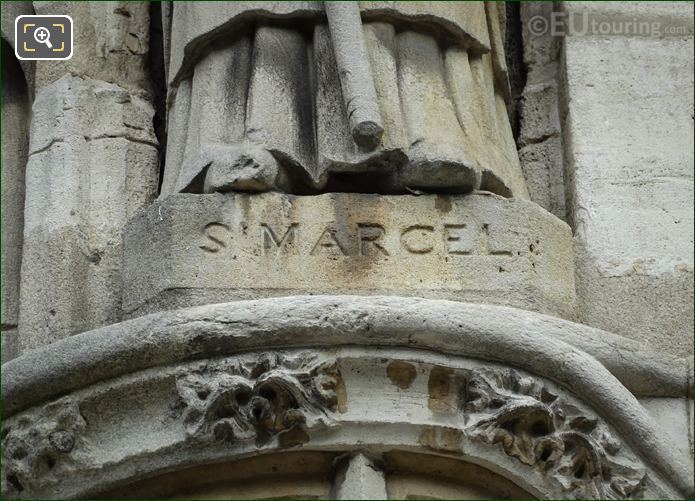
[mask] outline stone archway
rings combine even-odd
[[[659,359],[616,337],[577,324],[510,308],[418,299],[309,296],[228,303],[155,314],[78,335],[27,354],[5,365],[4,492],[17,497],[86,497],[112,492],[142,480],[199,466],[289,452],[343,455],[363,453],[378,464],[395,451],[435,456],[472,464],[501,476],[536,498],[677,497],[690,490],[690,478],[668,437],[634,396],[685,395],[689,370],[683,361]]]
[[[244,499],[280,498],[287,499],[296,498],[307,499],[330,498],[451,499],[484,499],[531,498],[532,496],[505,478],[475,464],[431,454],[400,451],[391,451],[381,455],[379,461],[372,460],[363,452],[354,453],[320,452],[291,452],[263,455],[239,461],[198,466],[139,481],[102,494],[104,498],[114,499],[127,498]]]

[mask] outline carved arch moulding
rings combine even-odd
[[[22,498],[99,496],[161,474],[207,464],[244,460],[255,456],[300,451],[344,454],[362,451],[377,459],[397,451],[426,454],[474,464],[505,478],[531,496],[541,498],[681,498],[692,494],[691,472],[664,431],[637,399],[649,397],[689,398],[691,370],[684,359],[662,359],[617,336],[562,320],[510,308],[421,299],[302,296],[204,306],[155,314],[81,334],[28,353],[4,365],[3,497]]]

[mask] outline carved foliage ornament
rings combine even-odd
[[[319,424],[329,425],[328,410],[335,410],[337,403],[337,388],[341,380],[334,360],[304,355],[290,357],[279,354],[268,354],[252,360],[238,360],[231,368],[224,370],[206,370],[177,379],[177,389],[184,406],[183,418],[188,436],[206,439],[211,436],[220,441],[234,441],[255,439],[257,444],[261,445],[276,437],[281,445],[294,445],[308,440],[305,430]]]
[[[593,415],[551,392],[539,381],[510,369],[477,369],[457,371],[451,375],[460,383],[457,400],[464,423],[462,430],[466,437],[503,450],[505,454],[536,470],[548,481],[558,486],[561,497],[612,499],[642,497],[646,474],[643,466],[612,436],[608,427]],[[178,378],[176,384],[187,434],[192,440],[230,442],[253,441],[260,446],[275,439],[282,448],[303,443],[309,439],[307,429],[333,425],[330,413],[336,411],[343,383],[335,359],[327,359],[315,353],[277,354],[236,358],[226,365],[207,366]],[[2,492],[17,495],[57,482],[81,468],[79,455],[89,448],[82,435],[87,425],[74,401],[66,397],[18,416],[3,428],[3,459]]]
[[[3,429],[2,449],[2,493],[18,494],[25,490],[31,490],[40,483],[55,482],[78,467],[77,462],[71,453],[81,442],[80,434],[86,427],[86,423],[81,415],[77,404],[67,397],[65,397],[21,416]]]
[[[461,402],[466,428],[466,435],[489,444],[501,444],[505,453],[525,464],[539,469],[543,475],[559,483],[563,492],[571,493],[572,497],[590,499],[616,499],[641,497],[646,475],[644,469],[625,454],[619,454],[621,446],[605,425],[570,403],[555,395],[532,377],[523,377],[514,370],[477,370],[470,372],[463,387]]]

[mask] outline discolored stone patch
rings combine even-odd
[[[403,361],[392,361],[387,367],[387,374],[392,383],[402,389],[410,388],[417,375],[417,371],[414,365]]]
[[[450,368],[442,367],[432,367],[428,381],[428,406],[430,410],[437,412],[444,412],[452,409],[453,405],[452,400],[456,392],[456,388],[454,371]]]
[[[286,448],[303,445],[308,442],[310,438],[306,430],[298,426],[278,435],[278,443],[281,448]]]
[[[437,195],[435,199],[435,208],[440,211],[444,213],[449,213],[452,209],[452,202],[450,197],[440,196],[442,195]]]
[[[432,450],[462,453],[462,447],[464,436],[463,431],[452,428],[444,428],[427,426],[422,429],[417,442],[424,447]]]
[[[346,387],[345,382],[338,370],[338,377],[336,383],[335,391],[336,395],[336,407],[339,413],[343,413],[347,412],[347,391]]]

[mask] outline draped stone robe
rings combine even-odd
[[[375,2],[359,2],[366,48],[384,130],[379,146],[370,150],[356,145],[352,137],[323,4],[319,2],[173,2],[165,11],[168,48],[168,142],[162,197],[179,192],[250,191],[278,190],[305,195],[325,191],[355,191],[402,193],[414,190],[455,193],[484,189],[506,196],[528,197],[507,114],[508,85],[503,49],[504,4],[498,3],[468,2]]]

